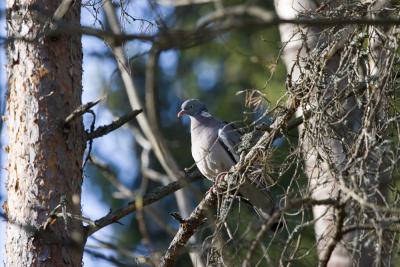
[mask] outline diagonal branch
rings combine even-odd
[[[125,124],[126,123],[133,119],[139,114],[142,112],[142,109],[137,109],[139,110],[134,110],[131,112],[121,117],[114,121],[110,124],[98,127],[97,129],[92,132],[86,134],[85,139],[86,141],[94,139],[105,135],[119,128]]]
[[[165,267],[171,267],[175,266],[176,260],[182,250],[186,244],[199,227],[199,226],[203,224],[206,217],[206,212],[217,203],[217,195],[213,190],[209,190],[204,198],[192,213],[188,219],[184,219],[180,225],[179,229],[174,238],[171,242],[161,262],[160,266]]]
[[[152,130],[152,128],[147,118],[146,114],[142,113],[137,119],[138,123],[144,134],[151,144],[155,154],[163,168],[171,178],[171,179],[176,180],[184,177],[183,172],[176,172],[180,169],[175,165],[170,156],[165,154],[166,146],[158,140],[156,135]],[[110,45],[112,49],[117,62],[120,73],[127,92],[130,104],[133,109],[142,109],[143,105],[141,101],[136,87],[130,72],[129,71],[129,65],[122,47],[120,46],[115,46],[111,43]],[[110,25],[110,27],[114,34],[121,34],[121,29],[115,14],[114,9],[110,0],[103,0],[103,7]]]
[[[169,185],[157,188],[152,192],[147,194],[143,197],[132,202],[125,207],[118,209],[95,221],[94,224],[87,226],[86,231],[86,235],[89,236],[101,229],[113,223],[117,222],[124,217],[134,212],[138,209],[140,209],[147,205],[151,204],[176,191],[182,188],[188,184],[202,179],[202,176],[197,173],[193,173],[184,178],[184,181],[181,180],[172,182]]]
[[[75,119],[81,116],[87,112],[94,106],[98,104],[100,102],[104,100],[104,97],[94,101],[83,104],[75,109],[72,113],[65,118],[64,123],[65,127],[66,127]]]
[[[172,156],[164,139],[157,127],[157,123],[150,123],[146,114],[141,114],[137,119],[139,125],[144,135],[150,143],[157,158],[163,168],[171,180],[179,180],[184,181],[185,176]],[[142,108],[143,105],[129,69],[129,65],[123,49],[121,46],[116,46],[112,43],[110,43],[112,50],[117,61],[118,67],[132,108]],[[110,0],[103,0],[103,7],[111,29],[114,34],[121,34],[121,28],[117,19],[114,8]],[[147,87],[155,88],[155,67],[157,62],[158,50],[152,51],[149,63],[147,67],[147,74],[151,76],[146,79]],[[180,191],[175,193],[179,210],[187,216],[192,208],[183,191]]]

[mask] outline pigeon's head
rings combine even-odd
[[[186,100],[181,106],[181,110],[178,112],[177,116],[178,118],[185,115],[194,116],[201,114],[203,112],[207,112],[207,108],[206,107],[203,103],[196,99],[188,99],[190,100]]]

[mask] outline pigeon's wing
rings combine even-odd
[[[237,153],[237,149],[239,144],[241,140],[241,135],[237,129],[231,124],[223,124],[221,128],[219,129],[218,134],[218,141],[224,148],[229,155],[233,162],[236,163],[239,161],[239,156]]]

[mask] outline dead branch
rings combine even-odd
[[[250,247],[243,262],[243,267],[249,267],[251,263],[250,262],[254,255],[256,248],[261,242],[264,237],[274,224],[278,222],[280,217],[287,211],[294,208],[299,208],[303,206],[308,206],[312,207],[314,206],[329,205],[333,207],[341,207],[339,201],[331,198],[323,199],[319,199],[306,198],[300,199],[288,200],[285,207],[277,210],[272,214],[270,219],[265,222],[261,227],[261,228],[257,234]]]
[[[137,109],[139,110],[134,110],[131,112],[115,120],[111,123],[107,125],[101,126],[96,129],[92,132],[88,133],[86,133],[85,139],[86,141],[94,139],[105,135],[119,128],[125,124],[126,123],[134,119],[138,115],[142,112],[142,109]]]
[[[202,176],[197,173],[192,173],[185,178],[181,180],[172,182],[169,185],[160,187],[156,189],[152,192],[145,195],[141,198],[136,200],[125,207],[118,209],[95,221],[93,225],[89,225],[86,229],[86,235],[89,236],[101,229],[111,224],[116,222],[126,216],[145,206],[153,203],[191,183],[202,179]]]
[[[201,18],[197,21],[196,25],[198,28],[202,28],[214,22],[229,18],[235,18],[239,16],[249,16],[260,19],[262,21],[268,22],[272,22],[276,17],[274,13],[257,6],[241,5],[238,5],[230,7],[226,7],[220,10],[216,10],[215,12],[212,12]]]
[[[171,242],[169,246],[162,259],[160,266],[165,267],[171,267],[175,266],[175,263],[179,254],[185,246],[189,240],[191,236],[195,233],[200,225],[204,223],[204,219],[206,218],[206,214],[207,210],[214,206],[217,200],[217,196],[213,190],[209,190],[204,198],[188,218],[183,220],[180,225],[179,229],[174,238]]]
[[[78,107],[69,115],[65,118],[64,123],[65,126],[69,126],[67,125],[72,122],[75,119],[81,116],[86,113],[93,107],[106,98],[104,97],[92,102],[89,102]]]
[[[246,257],[242,265],[244,267],[250,267],[251,262],[250,261],[257,247],[264,237],[264,236],[279,219],[281,217],[282,211],[280,210],[276,210],[271,216],[262,226],[252,243],[246,255]]]

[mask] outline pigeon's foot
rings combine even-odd
[[[228,172],[222,172],[218,174],[214,181],[214,183],[210,190],[214,190],[214,193],[219,193],[221,192],[221,188],[220,188],[223,183],[226,183],[225,178],[227,174],[228,176]]]
[[[229,172],[222,172],[218,174],[214,182],[214,185],[218,185],[217,186],[221,185],[221,181],[222,183],[225,182],[225,176],[229,174]]]

